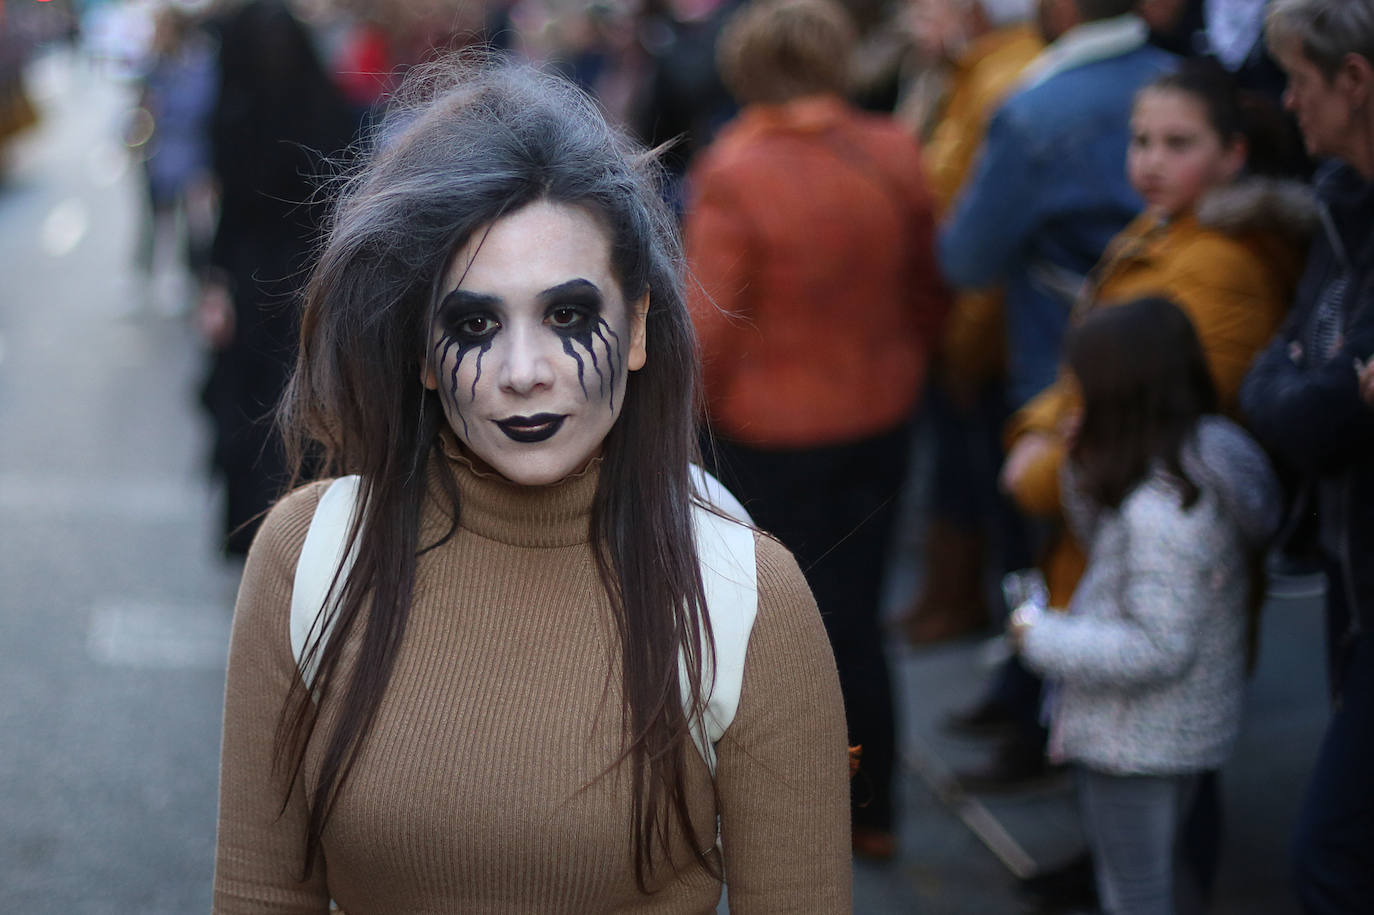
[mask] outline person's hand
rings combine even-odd
[[[1000,488],[1005,492],[1014,492],[1029,469],[1039,463],[1046,454],[1057,446],[1058,438],[1044,431],[1033,431],[1024,434],[1016,439],[1003,464],[999,477]]]
[[[235,316],[232,298],[228,288],[224,283],[214,280],[208,280],[203,284],[197,309],[196,318],[198,329],[208,345],[214,349],[224,349],[232,343],[235,333]]]
[[[1355,359],[1355,368],[1359,382],[1360,393],[1363,400],[1370,406],[1374,408],[1374,357],[1368,360]]]
[[[1007,628],[1008,637],[1015,650],[1019,652],[1023,649],[1025,638],[1030,629],[1040,618],[1042,611],[1038,606],[1029,601],[1018,606],[1009,617]]]

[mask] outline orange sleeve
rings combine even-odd
[[[1004,437],[1005,446],[1009,449],[1020,436],[1033,432],[1049,434],[1058,434],[1061,424],[1079,405],[1078,398],[1071,385],[1071,381],[1062,371],[1057,380],[1019,409],[1008,422]]]
[[[1009,421],[1005,436],[1006,445],[1009,451],[1019,438],[1030,433],[1048,436],[1050,445],[1014,479],[1008,480],[1009,493],[1019,508],[1028,514],[1038,516],[1057,516],[1060,512],[1059,471],[1067,452],[1060,431],[1062,422],[1078,408],[1078,398],[1068,378],[1062,374],[1055,382],[1019,410]]]
[[[1059,472],[1066,455],[1066,448],[1055,433],[1051,445],[1015,479],[1010,481],[1009,493],[1016,504],[1022,511],[1031,516],[1052,517],[1060,514]]]
[[[941,276],[935,253],[936,223],[933,197],[922,165],[920,145],[913,139],[903,136],[903,141],[913,144],[914,153],[908,173],[911,217],[911,248],[909,252],[910,288],[917,319],[917,331],[928,354],[936,349],[950,314],[951,295]]]

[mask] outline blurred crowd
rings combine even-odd
[[[1309,912],[1367,912],[1374,897],[1374,638],[1369,634],[1374,372],[1374,141],[1374,5],[1365,0],[533,0],[238,0],[138,5],[151,23],[136,70],[141,97],[126,138],[144,165],[149,213],[136,257],[143,270],[171,256],[196,277],[194,312],[212,353],[201,397],[216,425],[215,468],[227,483],[226,550],[241,555],[284,482],[284,460],[268,419],[295,362],[296,300],[328,211],[329,181],[368,149],[377,115],[408,71],[449,50],[492,47],[558,70],[597,98],[615,121],[662,154],[666,193],[679,210],[705,375],[706,459],[757,520],[798,556],[826,622],[861,763],[853,789],[855,853],[893,857],[894,712],[879,604],[914,445],[930,454],[921,586],[894,626],[916,646],[1003,629],[1015,648],[983,695],[948,716],[947,728],[989,739],[988,764],[958,775],[970,792],[1027,785],[1066,765],[1074,769],[1090,849],[1070,870],[1027,886],[1051,902],[1094,901],[1108,912],[1202,911],[1208,902],[1222,828],[1218,776],[1239,728],[1245,679],[1257,659],[1256,618],[1270,576],[1305,571],[1326,576],[1333,717],[1296,833],[1296,892]],[[0,39],[0,140],[29,123],[14,55]]]

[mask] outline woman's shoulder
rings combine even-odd
[[[293,566],[298,559],[306,536],[321,498],[334,479],[323,479],[301,485],[280,498],[268,512],[255,536],[249,553],[250,559],[256,554],[269,557]]]
[[[765,690],[764,695],[773,695],[765,704],[774,706],[779,700],[775,691],[783,691],[795,696],[798,690],[812,690],[811,701],[816,707],[833,701],[836,709],[841,709],[833,656],[827,633],[812,593],[796,560],[786,548],[770,535],[755,531],[758,596],[757,612],[748,641],[744,680],[745,692]]]
[[[303,545],[317,506],[330,481],[326,480],[306,484],[283,496],[268,513],[256,534],[248,554],[235,611],[235,637],[249,654],[261,652],[285,665],[292,665],[289,630],[292,596],[296,586],[296,571]]]
[[[758,596],[758,617],[755,626],[794,628],[821,622],[817,606],[804,575],[792,553],[777,540],[767,533],[755,531],[755,544]]]
[[[754,535],[757,570],[760,594],[765,592],[790,595],[803,593],[810,598],[809,587],[793,554],[770,534],[756,530]]]
[[[1243,235],[1195,222],[1191,229],[1172,233],[1167,245],[1166,265],[1175,276],[1188,277],[1203,277],[1214,283],[1224,284],[1232,278],[1246,278],[1253,272],[1264,267],[1264,250],[1257,242],[1264,234],[1247,233]]]

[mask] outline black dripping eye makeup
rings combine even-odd
[[[548,305],[544,322],[562,336],[583,334],[600,320],[604,306],[604,298],[599,288],[588,280],[578,278],[545,290],[538,298]]]
[[[433,348],[435,364],[440,367],[452,354],[453,360],[449,373],[447,391],[455,412],[462,424],[464,438],[469,436],[468,421],[460,406],[458,376],[462,363],[470,351],[477,350],[476,366],[468,401],[475,400],[477,386],[482,374],[482,358],[490,349],[500,325],[493,312],[499,301],[496,297],[474,293],[460,289],[455,289],[446,295],[436,312],[435,322],[441,333]]]
[[[615,410],[615,389],[625,370],[621,339],[605,319],[606,299],[598,285],[584,278],[574,278],[539,292],[534,302],[543,308],[542,323],[560,339],[563,353],[575,362],[578,384],[585,400],[591,399],[587,362],[597,377],[597,398],[608,399],[610,409]],[[435,312],[435,326],[440,335],[433,347],[435,362],[441,365],[452,359],[444,388],[463,427],[464,438],[469,436],[468,421],[460,404],[476,401],[483,359],[499,335],[505,310],[503,300],[498,296],[455,288],[444,297]],[[471,352],[477,352],[474,375],[465,397],[460,397],[459,372],[464,361]],[[531,441],[544,439],[513,436],[516,440]],[[550,436],[561,423],[552,425]]]
[[[543,294],[555,303],[549,311],[551,323],[561,338],[564,353],[576,362],[579,383],[585,399],[591,399],[586,377],[585,354],[597,376],[598,397],[609,397],[609,409],[614,410],[615,389],[624,368],[621,340],[604,318],[604,298],[599,288],[589,281],[578,278],[551,288]],[[605,365],[598,359],[596,344],[599,340]]]
[[[494,296],[480,294],[461,289],[454,289],[446,295],[436,312],[436,323],[445,336],[469,342],[478,342],[495,334],[500,325],[494,312],[499,300]]]

